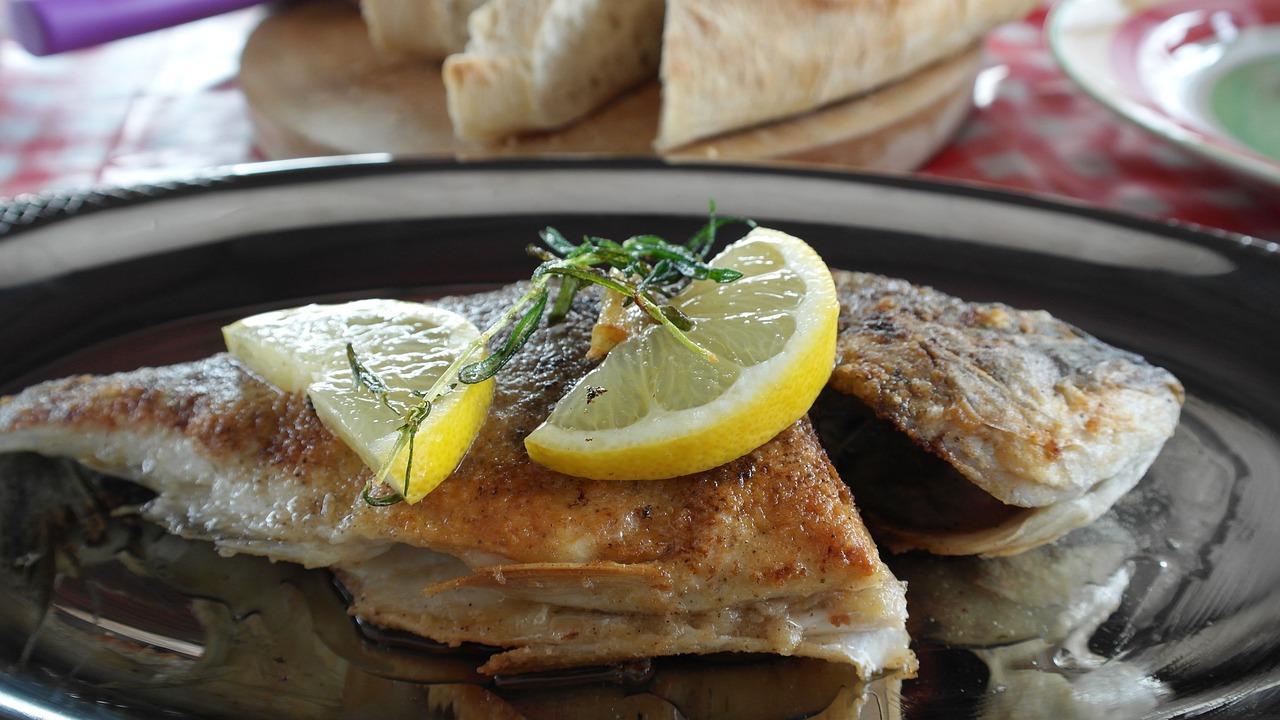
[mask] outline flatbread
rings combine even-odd
[[[656,157],[651,144],[657,131],[662,92],[656,77],[582,119],[556,132],[534,133],[487,143],[457,139],[446,106],[439,64],[389,57],[373,49],[358,10],[345,0],[310,0],[270,14],[248,38],[241,59],[240,84],[251,112],[257,148],[268,158],[383,152],[406,156],[451,157],[473,160],[501,157],[596,156]],[[683,146],[663,156],[674,160],[769,161],[904,172],[920,166],[951,138],[971,109],[973,83],[984,62],[979,44],[897,82],[811,113]]]
[[[448,109],[456,135],[469,140],[490,140],[526,132],[559,128],[580,118],[629,89],[654,76],[658,69],[664,7],[662,0],[490,0],[469,17],[469,39],[464,52],[447,58],[443,67]]]
[[[970,46],[994,26],[1026,14],[1039,4],[1037,0],[668,0],[662,51],[663,106],[655,147],[661,152],[718,134],[804,113],[901,79]]]
[[[383,53],[440,62],[448,55],[463,51],[468,38],[467,23],[470,14],[486,0],[361,0],[360,6],[372,45]]]

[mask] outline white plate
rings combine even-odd
[[[1280,184],[1280,0],[1063,0],[1053,9],[1047,24],[1049,43],[1064,71],[1088,93],[1120,115],[1191,152],[1227,168],[1264,182]]]

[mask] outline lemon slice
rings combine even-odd
[[[731,283],[696,281],[671,300],[695,324],[687,336],[717,357],[711,362],[684,346],[665,328],[652,323],[611,349],[603,361],[562,398],[545,422],[525,439],[530,458],[559,472],[595,479],[660,479],[703,471],[745,455],[806,414],[828,379],[833,365],[839,305],[830,271],[816,252],[801,239],[759,227],[718,255],[710,264],[740,270],[745,276]]]
[[[427,393],[480,333],[471,321],[453,312],[423,304],[396,300],[374,299],[335,305],[311,305],[259,314],[228,325],[222,330],[228,350],[246,367],[283,391],[307,393],[321,421],[376,471],[390,461],[385,479],[410,502],[417,502],[447,477],[462,459],[483,422],[492,395],[493,381],[459,386],[433,400],[430,413],[415,434],[413,443],[397,447],[408,409],[420,404],[417,393]],[[387,389],[385,404],[378,394],[357,386],[346,348],[349,343],[362,366],[384,383]]]

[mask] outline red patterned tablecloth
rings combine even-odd
[[[252,131],[236,81],[237,59],[245,38],[261,17],[261,9],[250,9],[71,53],[40,58],[29,55],[5,33],[0,33],[0,197],[102,184],[137,184],[173,178],[198,169],[255,160]],[[920,171],[923,175],[986,184],[1068,199],[1160,219],[1174,219],[1280,242],[1280,189],[1262,186],[1208,164],[1122,120],[1082,93],[1057,67],[1044,42],[1042,9],[1024,20],[1001,27],[988,38],[988,65],[975,91],[976,108],[952,143]]]
[[[1272,241],[1280,240],[1280,188],[1265,186],[1209,164],[1117,116],[1085,94],[1061,72],[1048,49],[1043,30],[1047,10],[1040,10],[1023,21],[1001,27],[988,38],[988,55],[992,65],[983,81],[995,86],[985,93],[981,83],[976,94],[979,105],[956,139],[922,170],[924,174],[967,181],[974,181],[1075,200],[1150,217],[1175,220],[1242,233]]]

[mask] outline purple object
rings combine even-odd
[[[32,54],[42,56],[90,46],[177,25],[258,4],[264,0],[9,0],[11,32],[21,45]]]

